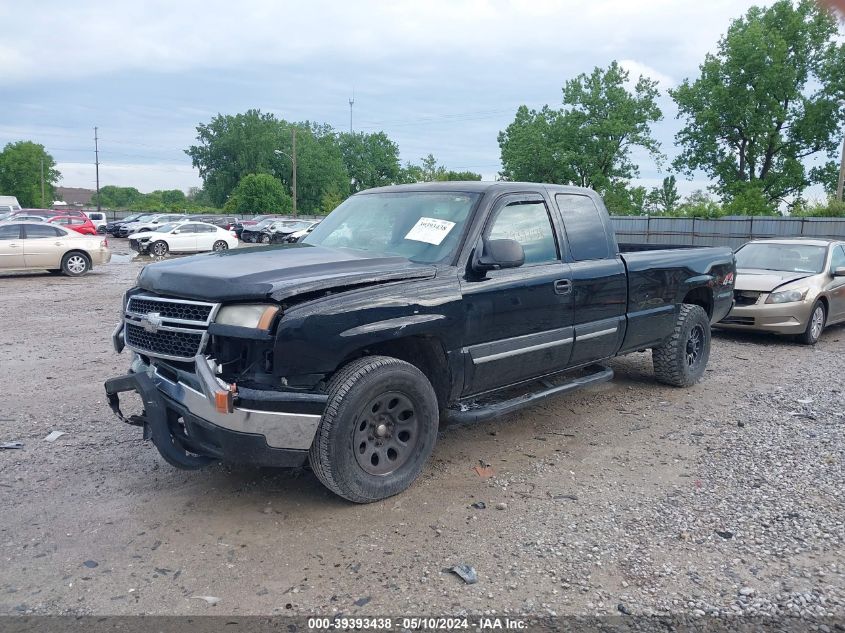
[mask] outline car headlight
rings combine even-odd
[[[215,323],[257,329],[266,331],[270,329],[274,318],[279,313],[279,307],[274,305],[260,304],[244,304],[221,307],[215,319]]]
[[[775,304],[797,302],[803,301],[807,294],[809,289],[807,288],[801,288],[797,289],[794,289],[770,293],[766,301],[767,304]]]

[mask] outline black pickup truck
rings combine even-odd
[[[594,192],[582,188],[524,183],[455,182],[397,186],[364,191],[346,200],[300,244],[236,249],[147,265],[123,300],[124,317],[112,336],[116,350],[132,350],[130,373],[105,382],[109,403],[122,420],[142,427],[166,461],[180,468],[197,468],[215,460],[270,466],[301,466],[308,460],[319,480],[338,495],[356,502],[371,502],[401,492],[415,480],[433,449],[440,420],[471,421],[502,415],[546,397],[611,379],[613,371],[601,363],[619,355],[651,348],[656,379],[674,386],[690,386],[702,376],[709,356],[710,324],[721,320],[732,307],[735,260],[730,248],[698,248],[620,253],[605,206]],[[143,413],[125,416],[120,410],[119,393],[136,390],[143,400]]]

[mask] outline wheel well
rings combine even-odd
[[[825,316],[829,315],[829,305],[827,297],[822,295],[817,299],[824,305],[825,311]]]
[[[62,262],[67,257],[72,254],[79,254],[86,258],[90,267],[92,263],[92,258],[86,251],[82,250],[74,249],[76,250],[71,250],[66,252],[62,257]]]
[[[451,382],[445,351],[441,342],[437,338],[422,336],[410,336],[371,345],[345,360],[341,366],[358,357],[370,355],[384,355],[399,359],[414,365],[427,377],[435,391],[441,411],[446,407],[449,398]]]
[[[682,301],[682,303],[697,305],[703,308],[709,317],[712,317],[713,311],[713,300],[711,291],[707,288],[703,287],[698,287],[688,292]]]

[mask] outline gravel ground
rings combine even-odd
[[[685,391],[655,384],[647,353],[614,360],[616,381],[553,400],[498,421],[442,430],[431,465],[409,492],[367,507],[348,504],[325,491],[308,470],[292,472],[219,465],[197,472],[176,471],[165,464],[136,428],[117,423],[103,401],[102,380],[125,371],[128,357],[112,352],[108,336],[119,315],[119,296],[132,282],[141,264],[122,257],[80,280],[32,274],[1,277],[4,328],[0,332],[0,442],[22,440],[24,450],[0,450],[0,614],[456,614],[605,615],[634,614],[792,614],[813,617],[845,616],[845,386],[845,328],[831,327],[814,349],[771,337],[717,333],[705,381]],[[445,569],[462,562],[475,568],[479,581],[469,586]],[[492,477],[478,476],[476,465],[490,465]],[[43,440],[52,430],[66,433],[53,443]]]

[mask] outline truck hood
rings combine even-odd
[[[770,292],[785,284],[808,277],[813,276],[815,273],[797,272],[776,271],[757,269],[738,269],[736,278],[735,287],[736,290],[743,290],[765,292]]]
[[[369,285],[409,279],[434,277],[436,270],[434,266],[414,263],[404,257],[382,256],[367,252],[301,244],[236,249],[158,262],[146,266],[139,276],[138,285],[145,290],[164,295],[215,302],[269,300],[281,301],[294,296],[318,291],[343,290],[353,286]]]

